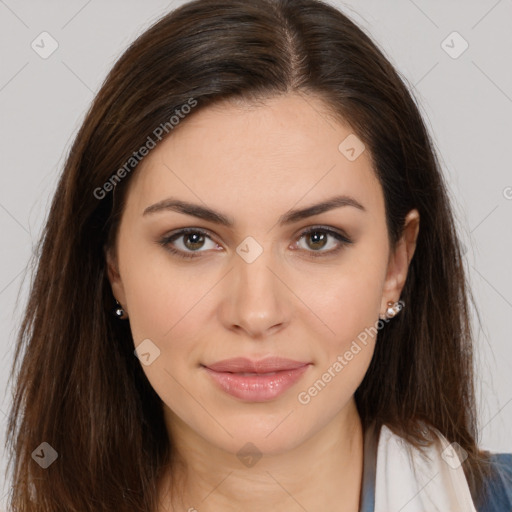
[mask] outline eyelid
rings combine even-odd
[[[350,238],[343,230],[324,225],[314,225],[309,227],[301,229],[299,232],[298,239],[306,235],[316,231],[323,231],[334,236],[335,234],[347,243],[353,243]]]

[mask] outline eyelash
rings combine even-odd
[[[211,239],[209,233],[199,228],[185,228],[174,234],[163,237],[159,242],[166,250],[179,257],[185,259],[193,259],[201,256],[199,253],[206,251],[181,251],[169,245],[174,241],[187,234],[200,234]],[[315,226],[307,229],[301,233],[297,240],[300,241],[303,237],[313,233],[322,232],[330,235],[340,242],[340,244],[336,249],[332,249],[328,251],[306,251],[314,258],[327,256],[331,256],[338,253],[344,246],[352,244],[352,240],[338,232],[328,228],[319,226]]]

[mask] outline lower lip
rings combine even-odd
[[[292,370],[285,370],[276,372],[271,374],[247,375],[225,372],[217,372],[205,367],[205,369],[222,390],[235,397],[246,401],[255,402],[263,402],[271,400],[282,394],[296,383],[309,367],[309,363]]]

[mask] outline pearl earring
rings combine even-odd
[[[389,301],[387,304],[387,308],[386,312],[385,317],[380,319],[389,319],[393,318],[403,309],[404,305],[403,301],[400,300],[396,302]]]
[[[114,309],[114,314],[118,319],[123,320],[128,318],[125,311],[122,307],[120,303],[119,303],[116,298],[115,301],[116,305]]]

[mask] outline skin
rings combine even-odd
[[[375,175],[368,150],[351,162],[337,148],[352,131],[349,125],[334,121],[319,98],[292,93],[253,104],[225,102],[194,112],[143,160],[131,180],[114,251],[107,253],[108,273],[114,295],[128,314],[135,347],[148,337],[161,353],[144,371],[163,402],[167,429],[176,454],[173,470],[182,500],[169,498],[170,472],[160,483],[160,510],[236,511],[358,511],[362,478],[363,432],[353,396],[368,368],[376,341],[372,336],[350,362],[306,405],[296,398],[323,375],[362,332],[384,316],[388,301],[398,301],[415,247],[420,217],[415,209],[407,215],[403,235],[394,249],[389,246],[382,189]],[[271,354],[312,363],[294,387],[268,402],[249,402],[232,397],[219,389],[200,365],[242,355],[257,360]],[[232,228],[170,210],[143,215],[144,209],[170,196],[212,208],[234,219]],[[348,205],[336,208],[282,227],[276,221],[287,211],[319,203],[338,194],[352,196],[366,211]],[[201,228],[209,233],[202,243],[183,235],[169,245],[200,255],[194,259],[183,259],[170,253],[158,240],[185,227]],[[354,242],[345,246],[330,235],[323,243],[302,232],[315,225],[343,232]],[[250,235],[264,250],[254,262],[248,264],[235,250]],[[263,457],[250,468],[235,455],[248,441],[254,444]],[[339,252],[326,254],[340,246]]]

